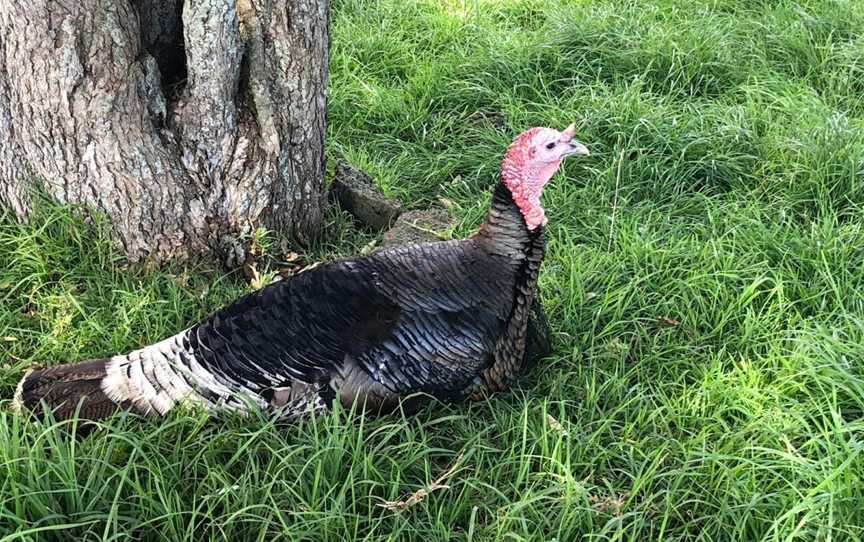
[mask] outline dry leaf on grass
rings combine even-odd
[[[550,414],[547,414],[547,422],[550,427],[557,432],[565,436],[567,436],[569,433],[562,425],[559,421]]]
[[[449,489],[449,486],[443,484],[442,482],[452,475],[456,470],[459,465],[464,454],[464,450],[458,456],[449,469],[424,488],[418,490],[395,501],[388,501],[378,504],[378,506],[395,511],[402,511],[422,502],[431,492],[441,489]]]
[[[174,283],[183,288],[188,287],[190,277],[185,270],[181,274],[177,275],[168,275],[173,279]]]
[[[444,208],[448,209],[452,209],[456,206],[455,205],[451,200],[445,197],[439,195],[438,200]]]
[[[594,510],[601,513],[607,513],[616,517],[620,517],[628,495],[627,491],[611,496],[599,496],[591,494],[587,497]]]
[[[675,319],[668,316],[659,316],[655,318],[657,322],[666,326],[678,328],[682,330],[689,336],[694,335],[693,330],[683,324],[678,320]]]
[[[289,277],[297,273],[307,266],[307,262],[303,256],[295,252],[290,252],[283,257],[283,265],[278,269],[278,274],[285,278]]]
[[[299,264],[303,260],[303,256],[299,253],[292,251],[288,251],[290,252],[285,253],[282,259],[285,262],[291,264]]]
[[[674,327],[678,327],[681,326],[681,322],[670,317],[666,316],[659,316],[655,319],[660,323]]]

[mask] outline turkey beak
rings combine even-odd
[[[590,153],[586,146],[579,142],[571,140],[568,144],[571,147],[566,151],[566,155],[572,155],[589,156]]]
[[[561,132],[562,138],[569,146],[569,148],[565,150],[565,156],[576,155],[588,156],[590,153],[585,145],[572,139],[575,134],[575,122]]]

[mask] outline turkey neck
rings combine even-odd
[[[501,391],[512,385],[525,370],[524,359],[527,329],[531,308],[536,295],[538,274],[544,254],[544,241],[543,225],[532,230],[528,229],[520,209],[513,199],[510,191],[503,182],[496,187],[487,217],[475,237],[480,247],[493,257],[502,258],[511,263],[501,267],[510,267],[515,271],[512,308],[506,322],[505,327],[493,353],[491,366],[482,373],[482,381],[488,391]]]
[[[543,226],[539,226],[532,230],[528,229],[519,206],[515,203],[510,190],[502,181],[496,186],[487,216],[477,233],[476,238],[482,246],[495,255],[506,256],[515,260],[536,260],[538,265],[543,256],[544,241]]]

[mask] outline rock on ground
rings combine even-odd
[[[414,210],[406,212],[399,217],[391,228],[385,232],[378,248],[443,240],[438,234],[446,232],[455,226],[455,219],[446,211],[442,209],[429,209],[427,210]]]
[[[367,173],[352,167],[346,163],[342,162],[337,164],[332,185],[329,192],[330,201],[336,202],[360,223],[376,231],[385,229],[395,222],[402,211],[401,203],[398,199],[386,197],[376,185],[373,180]]]

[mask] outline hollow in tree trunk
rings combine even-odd
[[[261,224],[304,243],[318,231],[322,220],[324,156],[329,12],[327,0],[7,0],[0,3],[0,202],[24,219],[30,210],[33,184],[60,201],[81,204],[106,214],[116,232],[118,244],[132,262],[218,255],[230,266],[238,263],[239,238]]]

